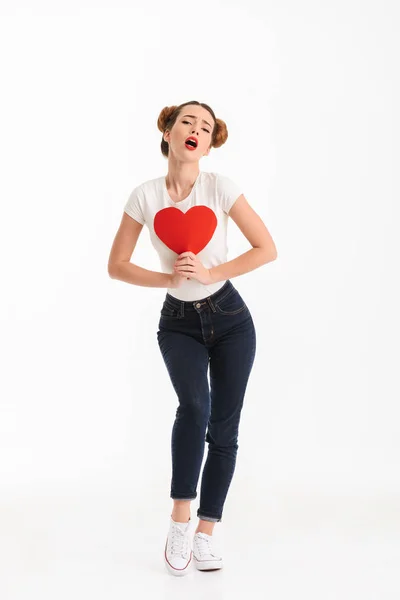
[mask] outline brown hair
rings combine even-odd
[[[228,137],[228,130],[225,122],[220,119],[216,118],[214,112],[207,104],[196,101],[190,101],[177,106],[176,105],[164,107],[160,113],[157,122],[157,127],[163,134],[166,129],[171,130],[177,119],[183,107],[189,105],[199,105],[209,111],[214,120],[214,126],[211,135],[211,146],[217,148],[224,144]],[[168,158],[169,148],[169,144],[163,138],[161,142],[161,151],[164,156]]]

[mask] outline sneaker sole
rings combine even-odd
[[[219,570],[223,567],[223,563],[222,559],[216,560],[201,561],[197,560],[195,556],[193,555],[195,565],[198,570],[207,571]]]

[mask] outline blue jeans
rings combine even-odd
[[[167,293],[161,309],[157,335],[158,343],[172,383],[179,401],[172,430],[171,448],[172,454],[172,475],[170,497],[174,499],[191,500],[197,498],[197,485],[205,448],[205,441],[208,442],[208,453],[202,475],[200,501],[197,515],[200,519],[216,522],[221,521],[224,504],[235,469],[240,416],[246,388],[256,352],[256,333],[252,317],[246,304],[229,279],[223,286],[209,297],[194,301],[182,301]],[[210,367],[210,390],[208,378],[208,367]]]

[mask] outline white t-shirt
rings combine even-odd
[[[242,189],[231,179],[218,173],[200,171],[189,195],[181,201],[175,202],[170,198],[166,185],[165,176],[146,181],[133,189],[123,209],[129,216],[148,227],[151,241],[160,258],[162,272],[173,274],[173,267],[178,255],[187,251],[193,252],[199,259],[205,268],[211,268],[227,261],[228,248],[227,243],[227,234],[228,214],[235,201],[242,194]],[[184,278],[179,288],[166,288],[169,294],[180,300],[189,301],[199,300],[214,293],[223,286],[226,280],[205,285],[192,278]]]

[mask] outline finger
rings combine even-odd
[[[179,261],[180,261],[185,259],[189,261],[194,259],[191,256],[187,255],[184,256],[182,256],[178,257],[176,262]]]
[[[175,267],[176,266],[182,267],[189,266],[193,267],[194,265],[192,261],[189,262],[187,258],[182,262],[178,263],[175,263]]]

